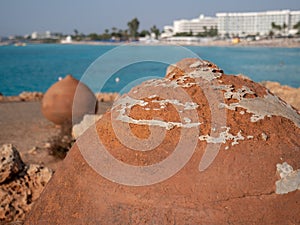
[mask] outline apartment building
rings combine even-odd
[[[287,27],[280,32],[286,33],[293,28],[296,23],[300,21],[300,11],[281,10],[279,11],[252,12],[238,13],[216,13],[218,24],[218,33],[222,36],[227,35],[234,36],[239,35],[237,36],[249,35],[247,34],[254,35],[258,34],[261,35],[267,35],[272,29],[272,22],[283,27],[283,26]]]
[[[197,34],[205,31],[205,28],[210,29],[212,26],[212,28],[216,28],[218,24],[217,18],[213,17],[205,17],[204,15],[200,15],[199,18],[197,18],[190,20],[183,20],[185,19],[179,20],[175,20],[173,23],[173,33],[187,33],[192,32],[193,34]]]

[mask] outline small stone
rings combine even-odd
[[[50,148],[51,147],[51,143],[47,142],[46,142],[44,146],[44,148]]]
[[[34,147],[29,150],[28,151],[29,154],[36,154],[37,147]]]
[[[268,134],[262,133],[261,136],[264,141],[267,141],[267,139],[270,138],[266,135]]]
[[[18,173],[24,168],[24,164],[21,159],[19,154],[15,147],[11,144],[4,144],[0,149],[0,183],[2,183],[10,179]]]

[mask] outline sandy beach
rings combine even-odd
[[[234,47],[268,47],[291,48],[300,48],[300,38],[281,38],[279,39],[272,39],[260,40],[252,41],[242,40],[238,43],[234,43],[230,40],[217,40],[198,42],[174,42],[166,41],[162,40],[158,42],[112,42],[90,41],[74,41],[67,44],[80,45],[117,45],[115,46],[128,44],[135,45],[154,45],[152,46],[161,45],[172,45],[195,46],[213,46],[226,47],[230,46]]]
[[[41,101],[16,101],[12,102],[0,102],[0,124],[1,128],[0,137],[0,145],[11,143],[20,151],[21,156],[25,163],[30,164],[35,164],[44,165],[56,171],[57,166],[62,160],[55,157],[49,154],[46,148],[49,143],[50,138],[58,135],[60,131],[60,127],[45,119],[41,112]],[[97,114],[102,114],[111,106],[111,102],[99,102]]]

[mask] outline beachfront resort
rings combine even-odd
[[[81,33],[75,28],[73,34],[51,33],[50,31],[42,32],[38,32],[34,31],[31,35],[26,35],[23,37],[17,37],[13,36],[6,38],[4,37],[0,38],[0,44],[4,44],[15,43],[16,39],[21,39],[22,42],[45,43],[55,43],[70,44],[80,42],[88,42],[117,43],[137,41],[144,44],[155,43],[194,44],[199,44],[206,42],[224,40],[230,40],[238,44],[240,40],[255,41],[272,39],[272,41],[277,38],[299,38],[300,32],[300,11],[284,10],[278,10],[274,11],[248,12],[224,12],[216,13],[215,16],[208,17],[201,14],[198,18],[190,19],[184,19],[174,20],[172,25],[165,25],[161,31],[154,25],[148,30],[139,31],[139,20],[135,18],[128,22],[128,29],[118,29],[114,26],[110,32],[107,28],[103,34],[92,33],[87,35]],[[218,45],[219,41],[214,43]]]

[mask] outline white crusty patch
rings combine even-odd
[[[224,94],[224,98],[227,99],[234,99],[239,100],[243,99],[243,97],[247,94],[255,94],[254,92],[250,90],[250,88],[246,86],[241,86],[243,87],[237,90],[238,91],[233,91],[234,89],[232,85],[217,85],[219,86],[214,86],[212,87],[216,90],[221,90],[225,91]]]
[[[208,135],[201,135],[198,140],[205,141],[208,143],[215,143],[213,144],[222,143],[226,143],[227,140],[231,140],[234,141],[230,144],[233,146],[237,144],[239,144],[238,140],[244,140],[245,138],[241,135],[241,131],[238,132],[237,135],[232,135],[234,134],[229,133],[230,129],[230,127],[222,127],[226,129],[226,130],[220,133],[218,137],[212,137]]]
[[[202,68],[198,69],[189,73],[188,76],[192,78],[200,78],[208,81],[212,81],[213,80],[221,77],[223,75],[220,73],[216,73],[212,72],[212,69],[205,68]]]
[[[166,99],[164,100],[152,100],[153,103],[159,103],[160,106],[164,108],[165,108],[167,104],[170,104],[183,107],[185,111],[186,110],[191,110],[196,109],[200,106],[197,103],[193,102],[189,102],[181,103],[179,100],[175,99]]]
[[[236,103],[232,103],[229,105],[222,103],[221,102],[220,107],[225,107],[230,110],[234,110],[238,107],[245,109],[247,113],[252,113],[251,119],[250,117],[251,122],[256,122],[259,120],[264,119],[267,115],[267,117],[276,116],[281,116],[291,120],[298,127],[300,127],[300,116],[292,107],[281,100],[276,96],[269,94],[271,93],[266,93],[268,94],[263,98],[259,97],[255,98],[241,98],[241,100],[240,101]]]
[[[143,107],[149,104],[143,100],[139,100],[129,97],[127,94],[126,96],[119,98],[115,103],[112,109],[119,113],[116,118],[117,120],[128,123],[140,125],[157,126],[165,128],[168,130],[175,128],[173,127],[191,128],[200,126],[202,124],[199,122],[192,122],[190,118],[183,118],[184,123],[180,122],[176,122],[166,121],[155,119],[134,119],[128,115],[128,111],[133,107],[138,105]],[[184,110],[194,110],[200,106],[195,103],[191,102],[187,102],[183,103],[178,100],[174,99],[168,99],[164,100],[152,100],[152,102],[160,104],[160,108],[166,107],[166,104],[171,104],[175,105]],[[150,108],[146,106],[145,110],[150,110]],[[159,110],[154,108],[153,110]]]
[[[276,181],[275,186],[276,184],[276,194],[286,194],[290,192],[292,192],[296,190],[300,190],[300,169],[294,171],[292,166],[291,166],[286,162],[285,162],[281,164],[280,163],[276,165],[277,171],[279,174],[281,178],[280,180]]]

